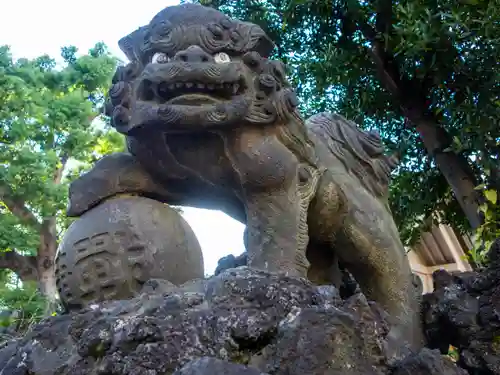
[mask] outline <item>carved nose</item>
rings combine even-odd
[[[195,63],[213,61],[213,57],[202,49],[202,48],[196,45],[193,45],[184,50],[179,52],[175,54],[174,59],[175,61],[179,61]]]

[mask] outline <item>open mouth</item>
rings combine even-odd
[[[200,104],[207,103],[216,103],[228,100],[244,92],[244,85],[243,81],[231,83],[209,84],[198,82],[188,82],[166,83],[168,82],[155,83],[146,79],[141,84],[139,91],[143,100],[148,101],[155,101],[160,104],[180,104],[178,105],[193,103]]]

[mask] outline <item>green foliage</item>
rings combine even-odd
[[[5,333],[3,338],[0,333],[0,342],[9,338],[8,336],[16,334],[21,334],[34,324],[38,322],[44,317],[45,307],[47,303],[46,299],[38,292],[36,282],[27,283],[21,287],[7,284],[0,285],[0,310],[5,314],[0,317],[0,328],[9,328],[7,336]]]
[[[55,60],[48,56],[41,56],[32,60],[22,58],[15,61],[6,45],[0,48],[0,251],[16,251],[23,254],[35,255],[40,242],[40,225],[45,218],[57,217],[59,231],[63,231],[68,222],[64,214],[67,203],[68,182],[78,173],[90,167],[92,162],[103,155],[124,147],[123,138],[104,124],[106,120],[99,115],[105,92],[109,86],[117,61],[108,51],[104,44],[99,43],[86,54],[78,57],[76,47],[62,47],[63,65],[57,66]]]
[[[476,230],[474,245],[470,252],[467,254],[474,263],[480,267],[484,267],[487,262],[487,253],[496,239],[500,238],[500,201],[498,191],[493,189],[484,190],[485,202],[480,206],[480,210],[484,218],[483,224]],[[485,185],[477,187],[479,190],[485,189]]]
[[[460,356],[460,355],[457,348],[456,348],[451,345],[450,344],[449,349],[447,355],[453,362],[457,362],[459,360]]]
[[[461,160],[476,182],[490,186],[499,186],[500,92],[498,63],[500,56],[500,1],[421,1],[411,0],[406,2],[341,0],[256,0],[242,2],[234,0],[199,0],[203,4],[217,8],[234,17],[259,24],[277,44],[275,56],[289,65],[289,77],[296,87],[304,114],[308,115],[320,111],[337,111],[366,128],[379,130],[388,149],[401,155],[401,166],[396,170],[391,189],[391,207],[404,240],[409,246],[418,239],[426,218],[435,218],[436,211],[443,221],[462,231],[469,230],[469,225],[447,182],[424,146],[415,128],[415,118],[439,125],[440,131],[436,137],[441,151],[451,153]]]

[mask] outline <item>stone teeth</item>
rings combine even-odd
[[[193,88],[203,90],[208,90],[213,91],[220,90],[224,90],[233,94],[237,94],[240,88],[240,84],[236,83],[229,83],[225,82],[225,83],[214,84],[212,83],[206,84],[198,82],[178,82],[174,83],[164,84],[166,90],[172,91],[178,89],[188,88],[189,89]]]

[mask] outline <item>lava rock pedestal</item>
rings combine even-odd
[[[11,375],[404,375],[464,375],[464,371],[438,352],[425,349],[401,362],[390,365],[386,362],[385,345],[389,328],[386,314],[376,304],[369,301],[360,292],[343,301],[334,286],[316,286],[304,279],[260,271],[245,267],[227,270],[206,280],[202,279],[175,287],[153,288],[147,283],[141,294],[127,301],[106,301],[78,311],[45,319],[33,327],[25,336],[0,344],[0,374]]]
[[[203,258],[200,246],[193,231],[179,213],[170,207],[154,200],[137,196],[119,196],[108,200],[85,213],[70,226],[61,243],[56,258],[56,277],[58,290],[64,305],[70,309],[80,308],[96,302],[107,300],[129,299],[135,296],[145,282],[151,279],[163,279],[177,285],[196,278],[203,278],[204,273]]]

